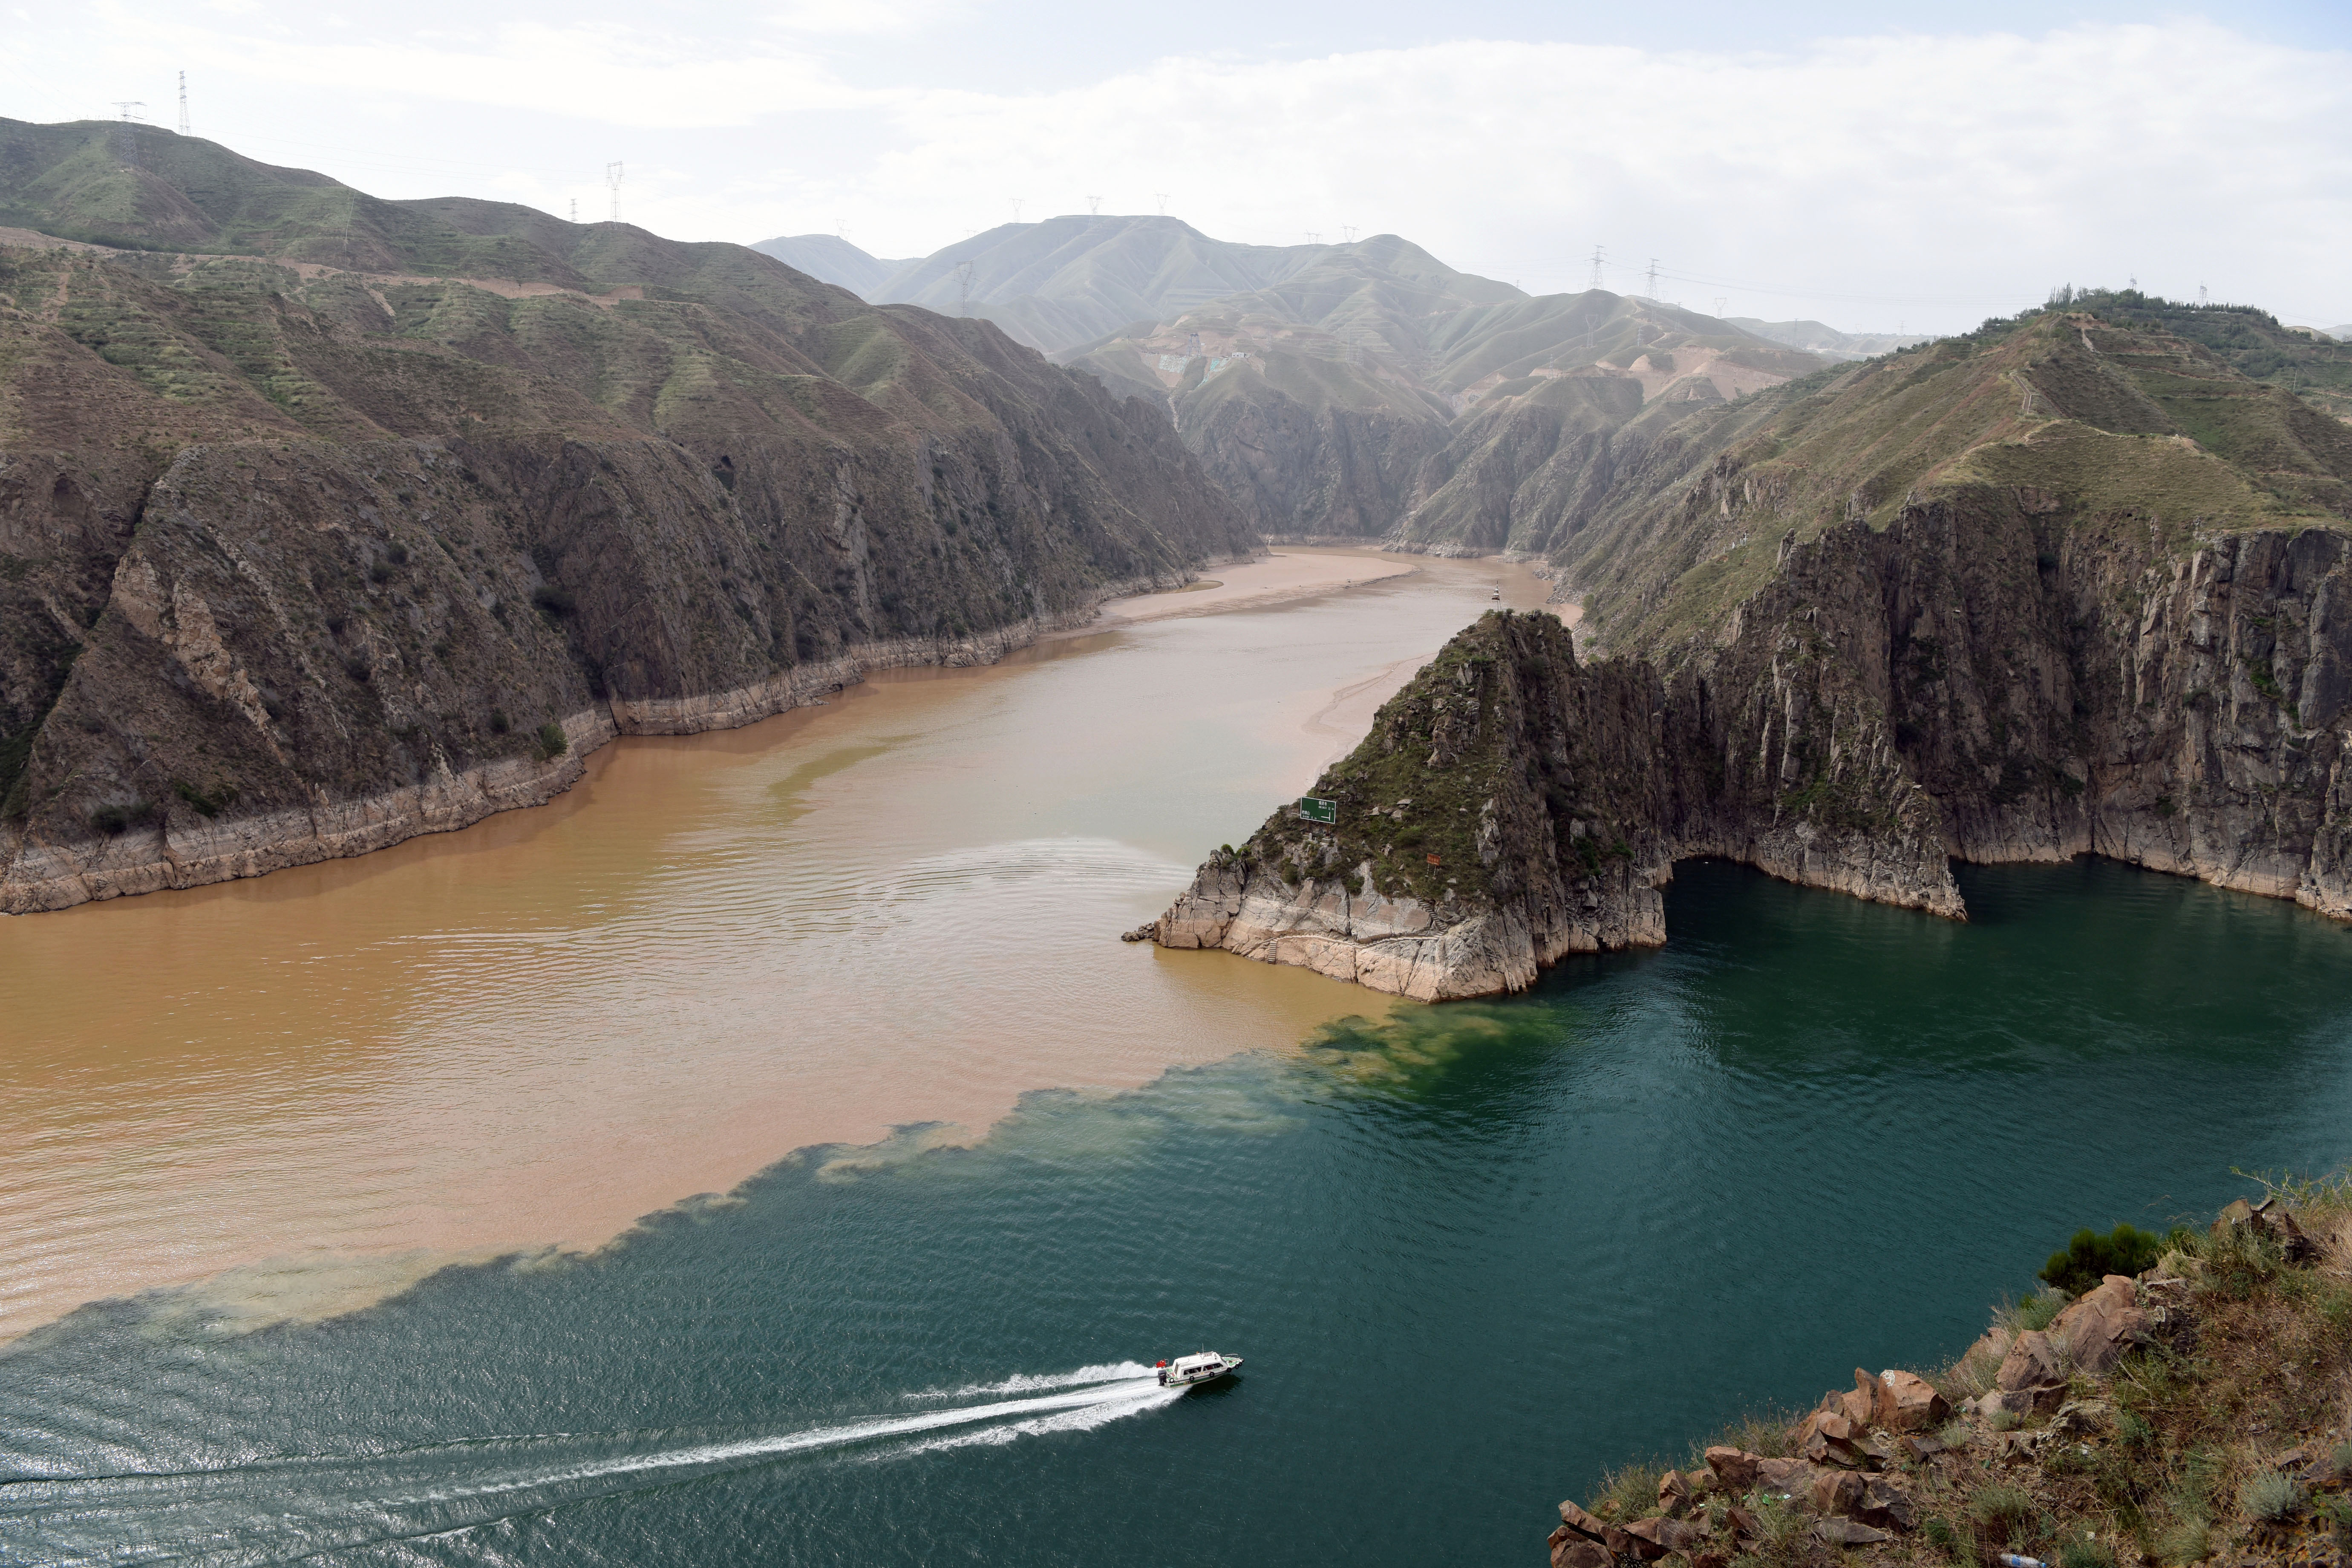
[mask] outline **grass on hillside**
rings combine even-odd
[[[2297,1259],[2276,1234],[2223,1219],[2208,1232],[2177,1232],[2135,1289],[2151,1323],[2149,1342],[2100,1376],[2071,1364],[2063,1406],[2051,1415],[1977,1414],[1969,1403],[1990,1390],[2011,1336],[2048,1327],[2070,1300],[2056,1289],[2000,1307],[1987,1337],[1930,1381],[1958,1412],[1916,1450],[1884,1433],[1864,1440],[1886,1452],[1880,1479],[1908,1496],[1915,1520],[1883,1541],[1848,1547],[1825,1539],[1806,1498],[1706,1488],[1705,1445],[1695,1446],[1684,1469],[1702,1481],[1691,1518],[1706,1533],[1675,1556],[1697,1568],[1829,1568],[1830,1563],[1995,1565],[2011,1552],[2059,1568],[2186,1568],[2209,1561],[2236,1564],[2339,1564],[2352,1557],[2352,1176],[2321,1182],[2263,1180],[2272,1209],[2292,1212],[2316,1252]],[[1587,1510],[1614,1526],[1657,1514],[1663,1464],[1630,1466],[1607,1477]],[[1792,1420],[1762,1417],[1711,1440],[1767,1457],[1788,1456]]]

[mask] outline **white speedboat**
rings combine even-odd
[[[1243,1358],[1209,1352],[1201,1352],[1158,1363],[1156,1370],[1160,1384],[1165,1386],[1182,1386],[1210,1382],[1226,1375],[1243,1364]]]

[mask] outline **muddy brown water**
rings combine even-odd
[[[604,1243],[649,1210],[729,1186],[808,1144],[976,1136],[1034,1088],[1118,1089],[1245,1048],[1287,1048],[1326,1019],[1387,1011],[1385,1000],[1303,972],[1117,942],[1165,906],[1208,848],[1242,837],[1361,734],[1375,707],[1492,597],[1531,607],[1546,585],[1496,563],[1429,561],[1413,575],[1276,605],[1150,623],[1040,645],[990,668],[883,675],[815,707],[730,732],[615,742],[558,802],[368,856],[235,883],[0,921],[0,1004],[9,1063],[0,1152],[0,1337],[19,1334],[86,1300],[203,1282],[207,1310],[310,1318],[362,1302],[455,1258]]]

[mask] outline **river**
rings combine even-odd
[[[1163,904],[1206,847],[1240,837],[1362,730],[1370,704],[1485,602],[1500,568],[1440,562],[1408,578],[1269,609],[1162,621],[1045,645],[991,670],[908,674],[743,731],[610,747],[562,802],[358,861],[0,923],[0,997],[14,1058],[0,1197],[11,1342],[0,1353],[0,1561],[703,1563],[1534,1563],[1556,1503],[1626,1458],[1673,1453],[1740,1411],[1810,1400],[1852,1370],[1948,1358],[2074,1227],[2203,1213],[2243,1189],[2231,1166],[2324,1168],[2352,1155],[2352,936],[2297,908],[2105,864],[1962,869],[1966,927],[1692,862],[1669,891],[1665,950],[1570,960],[1508,1003],[1399,1007],[1299,972],[1112,941]],[[1203,1342],[1249,1358],[1228,1385],[1170,1400],[1143,1367]]]

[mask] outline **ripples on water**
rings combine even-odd
[[[1975,922],[1964,928],[1704,864],[1682,868],[1664,952],[1571,960],[1529,997],[1328,1025],[1297,1056],[1249,1053],[1122,1092],[1040,1091],[978,1144],[939,1147],[916,1127],[880,1145],[810,1149],[716,1203],[664,1212],[604,1254],[449,1269],[392,1301],[328,1322],[233,1333],[155,1300],[94,1305],[0,1355],[0,1421],[16,1482],[0,1488],[0,1561],[278,1561],[314,1549],[344,1563],[1421,1563],[1535,1561],[1555,1502],[1629,1458],[1673,1453],[1743,1409],[1806,1401],[1867,1367],[1948,1358],[2073,1228],[2205,1212],[2242,1189],[2230,1166],[2323,1168],[2352,1152],[2352,950],[2347,931],[2289,906],[2089,862],[1962,871]],[[1231,1384],[1171,1400],[1139,1375],[1150,1360],[1204,1343],[1250,1358]],[[963,875],[950,858],[908,878]]]

